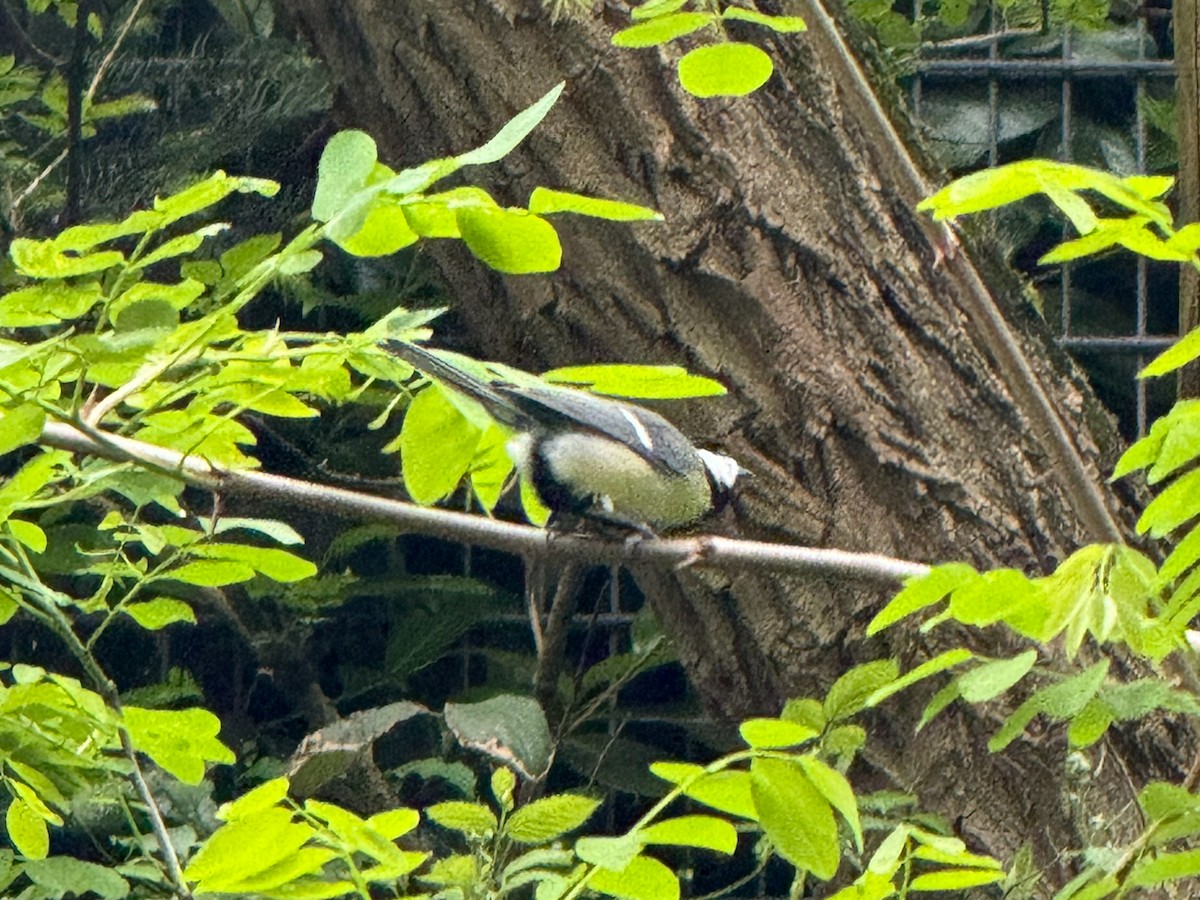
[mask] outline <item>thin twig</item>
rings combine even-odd
[[[224,471],[199,458],[98,430],[82,423],[78,427],[62,422],[48,422],[43,429],[41,444],[141,465],[215,493],[297,505],[348,518],[390,523],[407,530],[538,559],[556,558],[600,564],[647,565],[666,568],[686,566],[727,570],[772,570],[827,574],[861,580],[892,583],[928,573],[929,565],[876,554],[742,540],[709,535],[629,541],[593,535],[550,535],[542,529],[454,511],[422,507],[377,496],[256,471]]]
[[[123,24],[107,54],[96,71],[85,95],[88,103],[92,101],[106,70],[113,61],[119,48],[148,0],[138,0]]]

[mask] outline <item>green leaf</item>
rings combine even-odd
[[[989,741],[988,745],[990,752],[998,752],[1017,738],[1036,715],[1043,712],[1059,719],[1069,719],[1081,711],[1100,689],[1108,670],[1108,661],[1101,661],[1078,675],[1037,691],[1017,708],[1005,721],[1001,727]]]
[[[582,795],[565,793],[545,797],[523,806],[510,817],[505,826],[505,837],[523,843],[538,844],[548,842],[580,827],[592,816],[601,801]]]
[[[546,717],[539,704],[533,698],[504,694],[476,703],[446,703],[443,713],[447,725],[462,745],[477,750],[516,768],[528,777],[539,777],[549,766],[552,741]]]
[[[859,853],[863,850],[862,831],[855,794],[850,784],[842,774],[813,755],[805,755],[798,758],[798,762],[811,783],[842,817],[849,827]]]
[[[159,598],[153,600],[131,603],[121,607],[121,612],[131,617],[142,627],[148,630],[159,630],[173,623],[181,622],[196,623],[196,617],[190,606],[182,600],[171,598]]]
[[[469,470],[481,438],[481,431],[465,417],[442,388],[421,390],[412,401],[406,412],[398,442],[405,488],[414,501],[426,505],[443,499],[455,490]]]
[[[236,800],[222,805],[217,812],[217,818],[227,822],[232,822],[250,817],[265,809],[280,803],[287,796],[289,785],[288,778],[281,776],[259,785]]]
[[[1071,747],[1086,747],[1092,745],[1104,735],[1114,720],[1111,711],[1106,704],[1098,698],[1094,698],[1072,719],[1068,728],[1068,742]]]
[[[1195,516],[1200,510],[1200,469],[1193,469],[1178,478],[1148,504],[1137,524],[1138,533],[1149,532],[1152,537],[1163,537]]]
[[[528,205],[528,212],[538,214],[573,213],[614,221],[642,221],[647,220],[664,221],[662,214],[651,208],[634,204],[538,187],[532,192]]]
[[[67,255],[52,241],[40,241],[24,238],[15,238],[10,246],[9,255],[20,272],[30,277],[42,279],[75,277],[102,271],[121,264],[126,260],[123,253],[116,251],[101,251],[94,253],[78,255]]]
[[[499,825],[495,815],[486,805],[464,801],[449,801],[431,805],[425,809],[425,815],[434,822],[446,828],[458,831],[470,837],[483,837],[494,833]]]
[[[613,837],[583,837],[576,841],[574,850],[580,860],[613,872],[620,872],[626,869],[643,848],[643,844],[638,833],[632,832],[624,835]]]
[[[206,179],[168,198],[155,198],[154,209],[161,216],[157,227],[165,227],[173,222],[206,209],[233,193],[257,193],[266,197],[273,197],[279,191],[279,184],[270,180],[240,176],[230,176],[219,170]]]
[[[690,373],[683,367],[616,364],[601,364],[557,368],[544,373],[541,378],[547,382],[586,388],[597,394],[636,399],[672,399],[723,395],[728,392],[720,382]]]
[[[9,839],[17,851],[28,859],[41,859],[47,856],[49,848],[49,837],[46,822],[28,803],[21,799],[14,799],[9,806],[5,818],[6,829]]]
[[[9,518],[5,524],[7,529],[18,542],[35,553],[42,554],[47,548],[47,536],[40,526],[28,521]],[[0,430],[4,426],[0,424]]]
[[[0,456],[37,441],[40,437],[45,423],[45,413],[40,406],[32,404],[22,404],[13,409],[3,411],[3,415],[0,419]]]
[[[959,890],[1004,881],[1005,873],[994,869],[946,869],[919,875],[909,884],[909,890],[914,892]]]
[[[751,774],[754,800],[763,829],[781,856],[802,871],[807,871],[823,881],[832,878],[838,868],[840,853],[836,824],[830,804],[820,793],[797,764],[778,760],[757,758],[752,761]]]
[[[211,223],[193,232],[175,237],[165,242],[143,257],[136,259],[133,269],[142,269],[153,265],[163,260],[192,254],[201,247],[206,239],[228,230],[230,226],[225,223]]]
[[[245,565],[262,574],[280,583],[290,583],[303,580],[316,574],[317,568],[313,563],[285,550],[277,548],[265,548],[248,545],[214,542],[192,545],[187,552],[193,556],[216,561],[227,561]],[[178,578],[177,572],[171,572],[172,577]]]
[[[441,886],[456,886],[464,888],[471,887],[479,882],[478,866],[474,855],[457,854],[439,859],[430,867],[429,871],[419,876],[419,880],[426,883]]]
[[[410,226],[404,207],[393,199],[385,196],[376,196],[365,209],[365,214],[360,225],[349,234],[336,233],[332,235],[337,245],[347,252],[359,257],[376,257],[390,255],[416,242],[419,236]]]
[[[748,746],[758,749],[767,748],[783,748],[797,746],[811,740],[819,735],[819,731],[797,723],[780,719],[761,718],[748,720],[742,723],[739,730],[741,736]]]
[[[958,676],[958,693],[969,702],[978,703],[993,699],[1009,689],[1024,677],[1037,661],[1038,655],[1037,650],[1030,650],[1013,658],[986,662]]]
[[[1138,374],[1139,379],[1164,375],[1185,365],[1200,356],[1200,328],[1194,328],[1170,347],[1153,360]]]
[[[649,0],[631,9],[631,18],[635,21],[641,21],[652,18],[673,13],[684,7],[691,0]]]
[[[759,818],[753,798],[750,773],[736,770],[726,770],[708,774],[703,767],[689,763],[657,762],[650,765],[651,772],[656,776],[681,787],[685,795],[698,802],[728,814],[755,821]]]
[[[482,165],[497,162],[505,157],[522,142],[531,131],[539,125],[557,101],[565,86],[565,82],[559,82],[539,100],[515,116],[491,139],[485,144],[467,153],[456,157],[455,162],[460,166]]]
[[[114,299],[107,307],[107,313],[110,321],[115,323],[122,312],[132,305],[145,301],[162,301],[175,310],[183,310],[204,294],[206,287],[203,283],[189,278],[182,282],[174,284],[163,284],[147,281],[140,282],[134,285]]]
[[[726,854],[733,854],[739,841],[736,828],[726,820],[704,815],[690,815],[668,819],[645,828],[639,832],[640,840],[646,844],[681,846],[708,849]]]
[[[94,281],[71,283],[54,281],[37,284],[0,296],[0,327],[30,327],[54,325],[80,318],[92,308],[103,296],[100,284]]]
[[[251,580],[255,575],[255,570],[245,563],[219,560],[207,560],[187,563],[177,568],[170,569],[164,576],[172,580],[204,587],[220,587]]]
[[[198,882],[196,893],[234,892],[240,889],[244,882],[271,870],[274,866],[293,860],[305,845],[318,834],[308,823],[294,822],[292,811],[275,806],[270,806],[244,818],[237,819],[221,827],[201,845],[186,867],[184,874],[188,882]],[[275,884],[259,884],[258,891],[292,880],[296,874],[285,871],[280,877],[260,880]]]
[[[304,538],[287,522],[271,519],[223,516],[218,520],[212,534],[220,534],[233,530],[248,530],[269,537],[282,545],[300,545],[304,544]]]
[[[374,170],[377,159],[377,148],[374,140],[364,132],[357,130],[346,130],[333,135],[327,143],[318,164],[318,180],[312,207],[313,218],[322,222],[327,222],[337,215],[355,194],[364,187],[368,178]]]
[[[92,893],[106,900],[122,900],[130,895],[129,883],[111,868],[67,856],[55,856],[41,859],[26,860],[21,866],[21,871],[34,883],[47,892],[44,896],[61,897],[68,894],[79,896]]]
[[[899,674],[898,664],[893,660],[879,660],[854,667],[837,679],[828,691],[823,708],[827,721],[835,721],[853,716],[867,707],[873,695],[896,680]]]
[[[588,884],[589,889],[624,900],[679,900],[680,890],[678,879],[672,870],[658,860],[645,856],[637,856],[620,873],[601,868],[595,870]]]
[[[1160,853],[1155,857],[1143,857],[1133,867],[1126,882],[1129,887],[1148,887],[1172,880],[1200,875],[1200,849],[1174,853]]]
[[[514,792],[516,788],[516,777],[511,770],[506,767],[499,767],[493,771],[490,780],[490,788],[493,795],[503,812],[508,813],[513,809],[514,801]],[[510,821],[507,827],[512,827]]]
[[[867,635],[872,636],[904,618],[942,600],[956,589],[979,576],[971,566],[961,563],[950,563],[931,569],[927,575],[911,577],[905,581],[905,586],[872,620],[867,627]]]
[[[885,685],[866,698],[866,706],[873,707],[877,706],[889,697],[939,672],[943,672],[972,658],[971,650],[959,647],[939,654],[906,672],[889,684]]]
[[[463,186],[435,194],[405,198],[402,206],[408,227],[420,237],[433,238],[460,238],[461,234],[456,217],[456,210],[466,207],[487,208],[498,208],[497,204],[487,192],[475,186]]]
[[[756,10],[733,6],[728,6],[721,15],[727,20],[740,20],[764,26],[780,33],[792,33],[804,31],[808,28],[803,19],[797,16],[776,16],[764,14]]]
[[[463,240],[474,255],[491,268],[506,274],[526,274],[557,271],[561,263],[562,248],[554,227],[544,219],[520,209],[464,207],[456,210],[456,219]]]
[[[152,710],[126,706],[123,711],[123,722],[135,747],[149,756],[158,765],[185,783],[195,785],[203,779],[207,762],[229,764],[235,762],[234,754],[216,738],[221,728],[220,720],[209,711],[198,708],[179,710]]]
[[[629,48],[642,48],[664,44],[683,36],[694,32],[716,21],[717,17],[712,13],[689,12],[660,15],[624,29],[613,35],[610,42],[615,46]]]
[[[773,71],[772,59],[761,49],[751,44],[736,42],[723,42],[716,44],[699,47],[686,54],[678,63],[678,72],[681,84],[692,95],[702,98],[718,96],[741,96],[751,93],[766,83]]]
[[[389,840],[393,841],[412,831],[420,822],[420,814],[417,810],[405,808],[397,808],[372,815],[366,821],[367,825]]]

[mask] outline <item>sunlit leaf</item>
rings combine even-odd
[[[722,42],[696,48],[685,55],[678,63],[678,74],[684,89],[695,96],[702,98],[721,96],[744,96],[764,85],[772,74],[774,67],[770,57],[755,45],[737,42]]]

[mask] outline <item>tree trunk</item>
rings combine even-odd
[[[562,221],[564,267],[546,277],[501,277],[450,241],[430,247],[456,299],[455,311],[479,355],[530,368],[601,361],[676,363],[723,380],[730,395],[667,410],[691,436],[736,456],[755,476],[737,502],[737,532],[747,537],[874,552],[931,562],[960,559],[1043,572],[1088,540],[1111,539],[1131,518],[1098,490],[1118,448],[1113,426],[1007,274],[1000,277],[1010,297],[986,298],[968,258],[912,211],[916,191],[907,160],[870,96],[857,88],[834,33],[815,28],[818,8],[805,11],[813,31],[774,39],[747,31],[778,63],[768,87],[745,99],[698,100],[682,92],[672,71],[677,49],[616,50],[607,41],[621,21],[567,21],[552,27],[544,10],[520,0],[294,0],[291,13],[335,73],[344,120],[375,135],[383,158],[397,168],[471,148],[560,79],[568,80],[564,98],[522,148],[496,167],[469,171],[503,203],[522,204],[538,184],[652,205],[666,215],[665,225]],[[724,716],[776,712],[786,696],[820,695],[848,665],[893,654],[910,666],[950,638],[906,628],[867,642],[862,630],[888,593],[853,583],[746,575],[721,581],[688,575],[660,580],[648,593],[699,691]],[[914,739],[919,702],[888,705],[870,720],[869,760],[879,774],[957,820],[975,845],[1006,857],[1029,840],[1057,883],[1068,869],[1057,854],[1087,842],[1078,786],[1066,783],[1064,745],[1054,736],[994,758],[984,748],[994,724],[967,710],[953,711]],[[1118,765],[1088,776],[1086,788],[1112,816],[1132,799]]]

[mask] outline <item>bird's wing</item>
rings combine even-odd
[[[451,353],[435,354],[417,345],[396,340],[388,340],[381,343],[385,350],[403,360],[428,377],[446,385],[482,405],[489,414],[500,423],[519,430],[528,430],[532,424],[528,416],[505,396],[495,389],[485,367],[477,361]]]
[[[635,405],[614,401],[579,390],[542,385],[495,385],[494,389],[549,431],[561,430],[565,427],[581,428],[616,441],[637,453],[661,471],[677,475],[686,475],[695,470],[698,462],[695,450],[690,441],[664,418],[651,411]]]

